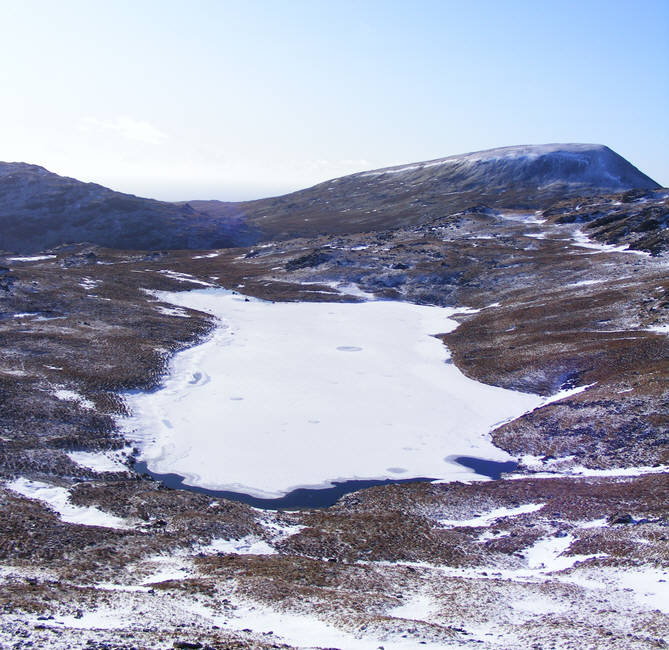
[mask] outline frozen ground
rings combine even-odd
[[[458,310],[387,301],[356,303],[275,303],[251,299],[221,290],[199,290],[161,295],[163,301],[215,314],[222,322],[210,340],[176,355],[163,388],[153,393],[126,396],[134,416],[125,424],[141,448],[141,457],[153,472],[182,474],[190,485],[270,497],[281,496],[296,487],[324,487],[332,480],[424,477],[456,479],[473,478],[471,471],[444,459],[451,456],[466,455],[502,461],[510,457],[492,445],[487,432],[496,424],[516,417],[542,403],[541,397],[485,385],[465,377],[448,359],[448,350],[432,335],[453,330],[458,324],[448,317]]]

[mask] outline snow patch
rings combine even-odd
[[[388,616],[405,619],[430,622],[433,616],[433,612],[437,609],[435,599],[426,593],[418,593],[407,599],[402,605],[392,608],[386,612]]]
[[[180,282],[188,282],[208,287],[213,287],[214,285],[210,283],[200,280],[189,274],[178,272],[171,270],[159,270],[158,272],[172,279],[176,280]]]
[[[669,465],[621,467],[606,469],[592,469],[579,465],[563,464],[571,462],[572,456],[545,461],[539,456],[525,455],[519,458],[522,465],[533,471],[530,478],[554,478],[563,476],[592,477],[632,477],[650,474],[669,472]],[[508,476],[508,480],[517,480],[529,478],[527,474],[516,474]]]
[[[565,603],[561,603],[547,597],[540,597],[536,594],[532,594],[532,598],[525,598],[511,602],[511,607],[515,610],[523,614],[535,615],[545,615],[557,613],[563,613],[569,609]]]
[[[83,277],[80,282],[79,285],[86,290],[90,290],[94,289],[101,284],[101,280],[94,280],[88,277]]]
[[[65,401],[73,401],[78,403],[83,408],[88,409],[92,409],[96,406],[92,401],[84,397],[75,391],[67,389],[57,389],[53,394],[58,400]]]
[[[190,318],[190,314],[189,314],[183,309],[176,307],[168,307],[159,305],[155,309],[160,313],[166,315],[179,317]]]
[[[19,262],[28,262],[39,261],[56,258],[56,255],[37,255],[39,256],[16,257],[12,257],[8,258],[7,257],[8,261]]]
[[[595,385],[597,382],[587,385],[561,390],[554,394],[543,399],[541,406],[544,406],[552,403],[581,393]]]
[[[278,552],[265,541],[251,535],[249,535],[243,538],[235,540],[229,540],[220,538],[212,540],[209,545],[201,547],[199,551],[203,553],[219,553],[249,555],[272,555]]]
[[[47,505],[58,513],[61,520],[67,523],[122,529],[131,528],[125,520],[102,511],[92,506],[77,506],[69,503],[69,491],[64,488],[41,482],[33,481],[21,477],[5,485],[7,488],[28,498],[37,500]]]
[[[600,589],[610,594],[614,591],[624,592],[620,595],[626,600],[631,596],[638,605],[648,610],[658,610],[669,615],[669,569],[649,566],[634,568],[627,567],[623,568],[602,566],[594,570],[590,568],[579,568],[559,577],[559,581],[591,589]]]
[[[598,252],[615,252],[635,254],[645,257],[650,257],[651,254],[647,252],[630,249],[628,245],[612,245],[596,242],[591,239],[581,230],[577,228],[573,234],[574,245],[579,247],[592,249]]]
[[[101,473],[108,472],[125,472],[129,471],[127,466],[122,462],[123,454],[120,452],[96,452],[75,451],[71,452],[67,452],[67,456],[72,460],[79,465]]]
[[[450,528],[457,527],[488,527],[499,519],[517,516],[538,511],[546,504],[540,503],[538,504],[524,504],[515,508],[501,507],[497,508],[486,514],[477,516],[466,520],[459,520],[443,519],[438,522],[441,526]]]

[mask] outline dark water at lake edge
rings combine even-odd
[[[150,471],[145,461],[136,461],[133,468],[140,474],[147,475],[169,488],[182,489],[215,497],[241,502],[259,509],[324,508],[334,505],[343,495],[363,489],[383,485],[419,482],[430,482],[437,479],[422,477],[403,479],[333,481],[333,487],[325,488],[298,488],[281,497],[275,498],[261,498],[239,492],[215,490],[184,484],[184,477],[174,473],[161,474]],[[502,473],[513,471],[519,463],[511,461],[501,462],[466,456],[458,456],[448,460],[473,470],[477,474],[489,477],[494,480],[500,479]]]
[[[323,508],[333,505],[343,495],[366,488],[382,485],[418,482],[429,482],[435,479],[421,477],[408,479],[363,480],[353,480],[338,482],[333,481],[333,487],[325,488],[298,488],[281,497],[275,498],[261,498],[238,492],[214,490],[183,484],[184,477],[174,473],[160,474],[150,471],[144,461],[137,461],[133,468],[140,474],[145,474],[167,486],[174,489],[182,489],[215,497],[241,502],[260,509]]]
[[[514,461],[507,461],[503,462],[488,460],[476,457],[464,456],[459,456],[448,459],[456,463],[473,470],[477,474],[485,476],[494,480],[500,480],[502,474],[510,472],[514,470],[518,467],[518,463]]]

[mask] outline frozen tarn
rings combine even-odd
[[[40,501],[56,511],[63,522],[69,523],[120,529],[131,528],[124,519],[106,513],[93,506],[76,506],[69,502],[69,491],[64,488],[41,482],[33,481],[21,477],[5,485],[7,488],[28,498]]]
[[[39,261],[56,258],[56,255],[37,255],[39,256],[17,257],[12,257],[8,258],[7,257],[8,261],[17,262],[28,262]]]
[[[84,397],[75,391],[67,389],[57,389],[53,394],[58,400],[65,401],[73,401],[78,403],[83,408],[88,409],[92,409],[96,406],[92,401]]]
[[[150,471],[183,475],[186,484],[216,490],[227,490],[262,497],[279,497],[298,487],[328,487],[332,481],[352,479],[389,479],[422,477],[456,480],[475,478],[473,471],[445,458],[456,456],[472,456],[507,462],[510,456],[492,444],[488,432],[496,423],[516,417],[542,404],[544,398],[482,384],[464,376],[454,365],[445,363],[449,352],[433,334],[450,332],[459,324],[447,317],[462,310],[387,301],[355,303],[275,303],[242,297],[225,290],[198,290],[189,292],[159,294],[161,300],[214,314],[222,322],[207,342],[175,355],[161,390],[125,396],[133,416],[124,423],[127,433],[137,444]],[[209,383],[196,380],[209,375]]]
[[[123,452],[96,452],[74,451],[66,453],[68,457],[80,466],[88,468],[101,473],[108,472],[126,472],[130,469],[122,462]]]
[[[195,256],[191,259],[199,259],[214,258],[218,256],[222,253],[216,252],[213,253],[211,253],[200,255]]]
[[[525,504],[514,508],[504,507],[497,508],[488,513],[464,520],[440,519],[439,524],[444,527],[488,527],[500,519],[505,518],[518,516],[524,514],[535,512],[541,509],[546,504],[541,503],[537,504]]]

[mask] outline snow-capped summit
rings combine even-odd
[[[608,190],[612,192],[630,189],[657,189],[659,185],[609,148],[599,144],[570,144],[518,145],[456,155],[414,164],[397,166],[360,173],[358,177],[376,177],[388,174],[419,174],[423,172],[435,174],[456,172],[468,176],[462,179],[469,187],[480,181],[488,185],[509,185],[516,180],[526,183],[533,181],[538,189],[554,183],[566,184],[575,183],[581,186],[589,186]]]
[[[469,153],[363,172],[331,180],[285,196],[239,204],[247,221],[260,229],[266,238],[284,238],[322,233],[340,234],[419,224],[478,205],[499,209],[543,210],[564,199],[622,192],[633,189],[651,190],[659,188],[658,184],[608,147],[597,144],[544,144],[513,146]],[[207,201],[205,206],[196,201],[193,207],[202,207],[211,213],[225,214],[226,204]]]

